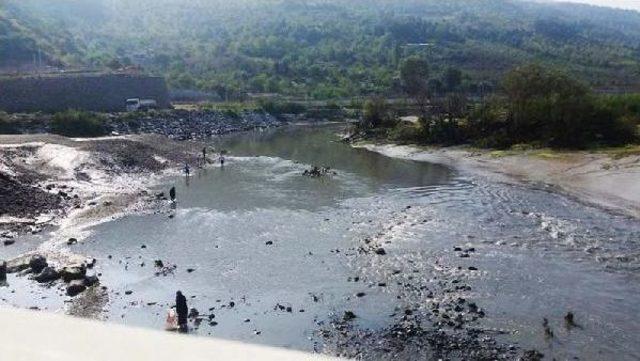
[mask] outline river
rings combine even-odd
[[[179,196],[175,211],[129,216],[97,226],[87,240],[76,246],[75,251],[97,258],[102,284],[109,288],[109,299],[102,317],[115,322],[161,329],[177,289],[186,294],[190,305],[209,317],[191,331],[195,334],[312,351],[333,350],[319,333],[347,311],[355,313],[354,328],[376,332],[393,324],[405,308],[432,316],[433,304],[460,298],[475,302],[487,316],[472,322],[501,343],[516,345],[519,349],[536,349],[552,358],[594,360],[637,360],[640,350],[640,222],[586,205],[541,187],[497,183],[469,173],[439,165],[390,158],[361,149],[354,149],[338,140],[339,125],[293,127],[221,137],[211,146],[229,151],[225,165],[195,171],[191,178],[169,177],[158,192],[175,185]],[[312,165],[330,166],[337,174],[314,179],[300,175]],[[155,276],[154,259],[178,266],[174,274]],[[571,328],[562,318],[570,311],[574,313],[576,326]],[[543,329],[543,319],[547,318],[553,337]],[[385,249],[383,256],[370,251],[378,247]]]

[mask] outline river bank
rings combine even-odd
[[[165,194],[155,194],[150,190],[162,177],[179,172],[178,168],[189,162],[193,167],[198,163],[203,144],[195,142],[176,142],[157,135],[123,136],[83,139],[68,138],[45,134],[0,136],[0,177],[3,195],[0,205],[0,240],[10,257],[2,268],[2,277],[6,279],[6,273],[15,273],[41,283],[59,287],[61,291],[73,296],[99,282],[98,274],[90,271],[96,260],[74,252],[72,248],[89,234],[88,229],[96,225],[131,213],[164,212],[169,210],[169,203]],[[28,242],[35,237],[38,241]],[[61,278],[64,282],[55,282]]]
[[[551,188],[590,204],[634,217],[640,219],[640,148],[631,147],[593,152],[581,151],[553,151],[549,150],[493,151],[461,146],[457,147],[427,147],[411,145],[376,144],[363,142],[354,144],[354,146],[396,158],[443,164],[463,170],[469,170],[498,181],[526,183],[547,188]]]

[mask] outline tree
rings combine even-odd
[[[439,79],[433,78],[428,81],[428,88],[430,93],[436,96],[442,93],[444,87],[442,81]]]
[[[401,64],[400,71],[400,75],[404,90],[407,95],[415,100],[420,107],[425,116],[430,97],[429,86],[429,66],[426,60],[418,57],[409,57]]]
[[[457,91],[462,82],[462,73],[458,68],[448,67],[445,72],[443,78],[443,82],[445,86],[447,91],[452,92]]]
[[[394,118],[390,113],[385,100],[383,97],[375,96],[366,100],[363,106],[363,117],[361,125],[365,128],[375,128],[395,125]]]

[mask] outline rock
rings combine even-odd
[[[143,244],[142,246],[141,244],[141,249],[146,249],[147,247],[147,246]]]
[[[126,290],[125,293],[125,295],[130,295],[134,292],[131,290]]]
[[[74,281],[70,282],[68,286],[66,291],[67,295],[73,297],[81,293],[86,290],[86,287],[83,280],[72,280]]]
[[[477,271],[478,269],[478,268],[471,266],[467,268],[469,269],[467,270],[473,271]]]
[[[360,292],[356,294],[357,295],[355,296],[360,298],[365,296],[366,295],[365,292]]]
[[[69,238],[67,241],[67,245],[72,245],[77,243],[79,241],[75,238]]]
[[[264,243],[268,246],[273,245],[273,241],[268,241]]]
[[[527,350],[526,352],[525,350],[522,360],[525,361],[542,361],[545,355],[541,353],[536,350]]]
[[[386,255],[386,252],[384,248],[379,248],[375,250],[375,253],[378,255]]]
[[[86,267],[83,265],[76,265],[72,266],[67,266],[63,267],[60,271],[61,276],[66,283],[70,282],[74,280],[83,280],[86,274]]]
[[[356,318],[357,316],[351,311],[345,311],[343,316],[343,320],[346,321],[350,321]]]
[[[155,260],[154,263],[155,267],[161,268],[164,267],[164,264],[162,260]]]
[[[40,255],[35,255],[30,259],[29,264],[29,266],[34,273],[39,273],[43,271],[43,269],[47,267],[48,265],[47,261],[45,257]]]
[[[29,266],[30,258],[27,256],[23,256],[11,260],[7,262],[7,273],[15,273],[24,271],[28,269],[29,269],[30,265]]]
[[[0,261],[0,282],[5,282],[7,278],[7,263],[4,261]]]
[[[40,283],[45,283],[52,282],[60,278],[60,276],[59,272],[54,269],[54,268],[47,266],[36,276],[33,279]]]
[[[189,273],[191,273],[195,271],[196,270],[192,268],[188,268],[187,271]]]
[[[15,240],[11,239],[5,239],[3,242],[4,246],[9,246],[14,244],[15,242]]]
[[[84,283],[86,287],[90,287],[99,283],[99,278],[95,275],[89,275],[91,276],[86,276],[84,279]]]
[[[195,308],[191,308],[188,315],[188,318],[197,318],[199,315],[199,311]]]
[[[566,326],[570,328],[571,327],[577,327],[577,323],[576,325],[574,318],[574,314],[572,312],[568,312],[565,316],[564,318]]]

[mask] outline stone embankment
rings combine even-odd
[[[236,113],[213,110],[168,110],[133,113],[104,113],[104,125],[106,133],[123,135],[130,134],[157,134],[178,140],[205,139],[213,136],[261,128],[268,128],[280,126],[287,122],[272,115],[258,111],[249,111]],[[17,133],[30,134],[51,133],[51,124],[53,116],[49,114],[28,114],[18,113],[7,116],[9,121],[16,126]]]

